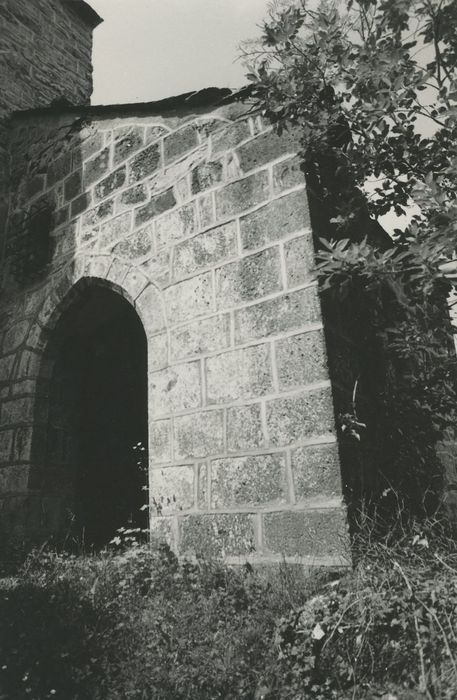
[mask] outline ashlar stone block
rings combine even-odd
[[[36,392],[37,382],[34,380],[27,379],[16,383],[12,384],[12,391],[13,395],[32,395]]]
[[[282,512],[265,514],[263,518],[264,540],[266,549],[274,554],[304,557],[337,556],[342,557],[342,553],[347,552],[347,528],[345,512],[341,507],[322,510],[313,510],[300,512]]]
[[[210,192],[199,197],[197,201],[198,214],[199,218],[199,225],[200,229],[206,229],[215,224],[215,214],[214,193]]]
[[[14,431],[10,430],[0,432],[0,461],[4,463],[10,461],[12,454],[13,441]]]
[[[222,153],[235,147],[242,142],[250,138],[251,136],[251,132],[248,120],[242,120],[226,125],[211,135],[212,149],[212,154]]]
[[[191,192],[189,178],[186,173],[185,176],[175,181],[173,185],[175,197],[179,204],[186,202],[191,198]]]
[[[240,166],[239,159],[235,152],[229,152],[225,157],[225,176],[227,180],[237,180],[243,176],[243,172]]]
[[[121,287],[123,281],[130,269],[129,265],[120,260],[115,258],[112,263],[106,276],[106,279],[112,282],[119,287]]]
[[[168,337],[167,333],[162,333],[150,337],[148,341],[148,368],[152,371],[165,368],[168,364]]]
[[[84,164],[84,169],[83,180],[86,187],[98,180],[108,171],[109,166],[110,148],[105,148],[96,156]]]
[[[44,350],[47,343],[47,339],[45,334],[39,324],[36,323],[31,326],[27,338],[26,342],[27,346],[32,347],[40,351]]]
[[[285,132],[280,136],[270,130],[259,135],[238,148],[237,153],[242,170],[246,172],[262,166],[283,156],[289,153],[296,153],[300,145],[296,133],[289,131]]]
[[[312,323],[321,322],[321,315],[317,287],[313,286],[308,288],[288,293],[235,311],[235,335],[237,342],[243,343],[254,339],[266,337],[297,329]]]
[[[136,232],[132,235],[118,243],[113,250],[113,253],[131,261],[137,261],[143,259],[150,254],[153,247],[153,231],[148,227]]]
[[[194,504],[194,470],[193,466],[173,466],[154,469],[150,470],[150,494],[152,506],[156,514],[160,516],[179,512],[191,509]]]
[[[138,209],[135,213],[135,225],[140,226],[147,221],[174,207],[176,204],[173,188],[171,188],[153,197],[149,202]]]
[[[287,276],[287,283],[289,288],[305,284],[313,280],[314,276],[313,271],[315,264],[314,252],[311,234],[307,234],[293,239],[285,243],[284,247]]]
[[[339,457],[336,443],[299,447],[292,451],[292,468],[295,496],[297,501],[316,496],[339,496],[342,492]]]
[[[173,362],[184,359],[190,356],[197,355],[223,349],[229,346],[230,340],[230,320],[228,315],[224,314],[192,322],[171,331],[170,336],[171,358]]]
[[[302,393],[298,393],[292,396],[272,400],[267,402],[267,423],[270,440],[272,445],[289,445],[298,441],[308,439],[322,435],[327,435],[334,432],[334,419],[332,398],[330,388],[325,388]]]
[[[261,171],[242,179],[234,182],[227,185],[215,193],[216,209],[217,219],[227,218],[242,212],[255,206],[268,199],[269,195],[268,175],[267,171]]]
[[[149,186],[152,194],[173,187],[175,190],[177,197],[190,197],[190,180],[192,170],[197,166],[204,163],[207,155],[207,149],[204,147],[200,147],[179,160],[170,165],[167,164],[165,168],[156,172],[148,181]]]
[[[204,462],[199,464],[197,468],[198,474],[198,481],[197,488],[198,486],[197,503],[199,510],[205,510],[209,507],[208,498],[208,492],[209,494],[208,486],[209,482],[208,473],[209,466]]]
[[[100,249],[106,248],[110,248],[116,244],[120,239],[127,236],[131,230],[132,220],[132,216],[131,212],[126,212],[100,225],[99,243]]]
[[[192,171],[191,182],[191,188],[192,194],[197,194],[218,184],[222,181],[223,175],[223,162],[219,160],[200,164]]]
[[[18,366],[17,373],[17,378],[38,377],[40,366],[41,354],[28,350],[24,350],[21,354]]]
[[[0,415],[0,425],[7,425],[18,424],[26,422],[31,422],[33,419],[33,399],[29,398],[18,398],[16,399],[3,402]]]
[[[82,174],[80,170],[78,170],[70,175],[65,181],[64,186],[65,201],[70,201],[79,195],[81,191],[82,187]]]
[[[13,457],[15,461],[28,461],[31,459],[32,445],[33,433],[34,429],[31,427],[19,427],[16,431],[14,442],[14,450]]]
[[[139,270],[133,267],[131,268],[125,277],[123,281],[123,288],[130,298],[131,301],[134,301],[148,285],[149,281],[143,273]]]
[[[68,222],[70,215],[70,207],[67,205],[56,210],[54,220],[56,228]]]
[[[198,145],[198,133],[195,124],[189,124],[185,126],[167,136],[164,140],[164,145],[165,161],[170,162],[194,148]]]
[[[263,434],[261,416],[261,406],[257,403],[242,406],[238,406],[227,409],[227,447],[229,452],[236,452],[263,447],[265,443],[265,438]]]
[[[93,133],[86,136],[81,142],[78,147],[77,152],[83,159],[87,159],[101,149],[103,145],[103,136],[101,132],[97,131]]]
[[[208,267],[222,262],[236,255],[237,251],[237,236],[236,223],[232,221],[209,231],[177,244],[174,249],[173,270],[175,278],[182,277],[196,272],[203,268]]]
[[[87,258],[86,264],[84,268],[84,275],[91,277],[98,277],[104,279],[108,272],[111,262],[110,256],[106,255],[94,255]]]
[[[49,165],[47,173],[47,186],[50,187],[54,185],[61,180],[70,174],[72,165],[71,153],[65,153],[56,159],[51,163]]]
[[[16,324],[9,329],[5,334],[3,342],[3,353],[6,354],[13,351],[18,347],[24,342],[29,330],[29,322],[24,321]]]
[[[298,156],[293,158],[282,161],[273,166],[273,186],[275,194],[279,194],[283,191],[305,184],[305,179],[304,174],[301,168],[301,160]]]
[[[147,277],[151,281],[158,287],[161,289],[169,284],[171,279],[170,250],[162,250],[155,255],[149,255],[141,265],[141,270]]]
[[[272,391],[271,362],[269,345],[263,344],[261,345],[230,351],[206,359],[207,398],[208,404],[215,404],[233,401],[244,398],[253,398],[262,396]]]
[[[161,164],[160,146],[158,143],[154,143],[143,150],[137,155],[129,161],[129,174],[128,181],[130,184],[134,184],[152,174],[157,170],[158,170]]]
[[[174,419],[175,459],[180,460],[192,457],[198,458],[221,453],[223,451],[224,431],[223,411],[219,410],[213,410],[181,416]]]
[[[115,132],[114,153],[113,159],[115,166],[127,158],[140,148],[143,144],[143,129],[140,127],[133,127],[122,127]]]
[[[150,143],[156,141],[161,137],[168,133],[169,129],[161,125],[151,125],[146,128],[146,143]]]
[[[280,390],[302,386],[328,378],[328,374],[325,345],[323,331],[312,331],[276,341],[276,354],[278,378]]]
[[[195,208],[194,204],[189,204],[173,210],[159,217],[155,222],[156,228],[157,247],[161,247],[168,246],[175,242],[192,234],[196,230]]]
[[[78,216],[92,205],[92,200],[90,192],[85,192],[72,201],[70,210],[72,218]]]
[[[97,184],[94,189],[95,199],[97,200],[104,199],[123,186],[126,181],[126,168],[123,167],[116,170]]]
[[[273,247],[241,259],[235,262],[229,263],[216,270],[216,298],[218,308],[224,308],[253,300],[282,290],[280,255],[278,247]]]
[[[149,457],[152,464],[154,464],[171,461],[172,456],[171,443],[172,436],[171,433],[171,420],[166,420],[152,421],[149,426]]]
[[[143,184],[138,184],[124,191],[117,196],[116,200],[116,204],[118,211],[130,208],[147,200],[148,196],[148,192],[146,186]]]
[[[164,290],[164,295],[168,314],[169,314],[170,323],[175,324],[181,323],[201,315],[214,311],[212,273],[208,272],[203,274],[173,285]]]
[[[151,373],[149,378],[150,402],[150,408],[154,417],[165,416],[177,412],[201,407],[201,375],[199,362],[191,362],[171,367],[166,369]]]
[[[114,200],[110,199],[87,211],[83,216],[81,222],[82,228],[95,227],[102,221],[113,215],[114,211]]]
[[[285,503],[287,499],[287,488],[285,472],[285,456],[280,454],[272,454],[213,460],[211,464],[211,507],[215,509],[236,506],[253,506]]]
[[[274,200],[266,205],[242,218],[240,222],[242,245],[244,249],[248,250],[263,246],[267,243],[282,239],[291,234],[309,227],[310,223],[306,193],[305,189],[296,191]]]
[[[249,514],[241,513],[232,513],[228,514],[203,514],[182,516],[179,521],[180,534],[179,551],[183,555],[203,554],[210,557],[229,556],[241,556],[255,552],[256,548],[253,517]]]
[[[135,306],[144,326],[147,335],[152,335],[165,329],[166,323],[161,295],[154,285],[150,284],[135,301]]]
[[[15,355],[8,355],[10,356],[0,358],[0,381],[5,381],[9,379],[11,375],[12,370],[15,360]]]

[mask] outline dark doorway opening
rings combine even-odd
[[[143,326],[133,307],[119,294],[100,286],[87,286],[68,308],[54,331],[51,346],[52,356],[52,370],[47,398],[48,410],[42,489],[45,495],[54,494],[60,501],[61,521],[66,519],[66,540],[81,543],[88,547],[99,548],[107,544],[121,527],[147,528],[147,371],[147,345]]]

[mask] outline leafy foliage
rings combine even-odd
[[[327,333],[335,336],[334,347],[343,342],[342,317],[352,336],[346,354],[350,358],[353,392],[347,388],[339,404],[345,436],[360,443],[362,472],[371,472],[370,485],[377,497],[393,479],[411,504],[429,490],[439,492],[442,476],[435,445],[455,426],[456,387],[455,356],[446,299],[456,280],[457,185],[457,0],[321,0],[317,3],[294,0],[273,5],[260,41],[245,44],[244,53],[250,67],[251,92],[277,130],[296,129],[300,138],[303,169],[306,173],[313,227],[318,236],[318,268],[327,318]],[[390,212],[398,216],[409,214],[409,222],[389,237],[378,223],[378,218]]]
[[[366,201],[371,215],[378,216],[394,208],[398,214],[403,213],[410,197],[416,200],[416,187],[430,200],[430,206],[445,205],[453,221],[457,170],[457,47],[456,39],[457,3],[453,0],[347,0],[342,2],[320,1],[315,10],[307,0],[290,1],[271,12],[269,21],[265,21],[260,46],[249,44],[245,47],[245,58],[252,63],[250,75],[254,95],[260,102],[267,117],[281,129],[295,125],[300,128],[305,162],[321,170],[323,157],[332,156],[336,179],[346,192],[354,185],[362,189],[370,178],[380,179],[372,195]],[[338,224],[346,225],[357,216],[357,203],[352,196],[344,208],[338,200]],[[327,197],[334,208],[335,192],[319,192],[324,204]],[[423,222],[428,212],[426,207],[418,221]]]
[[[301,569],[283,567],[268,577],[247,567],[232,570],[218,562],[180,562],[166,546],[134,546],[131,542],[119,551],[90,556],[64,555],[45,550],[32,553],[16,579],[0,581],[0,698],[61,698],[122,699],[253,698],[259,687],[275,685],[276,650],[273,643],[276,618],[293,606],[298,608],[327,576],[318,574],[308,581]]]
[[[364,536],[358,538],[359,562],[354,573],[326,586],[299,611],[292,611],[280,621],[277,632],[284,683],[292,691],[289,696],[322,699],[353,697],[454,698],[457,679],[455,624],[457,600],[456,578],[457,552],[454,540],[446,534],[438,522],[427,522],[425,529],[417,526],[390,533],[384,540],[371,541],[367,534],[373,524],[364,522]]]
[[[318,268],[323,278],[322,289],[328,294],[335,290],[351,313],[357,313],[357,327],[349,350],[352,364],[362,388],[355,391],[349,413],[365,427],[354,436],[363,444],[378,445],[378,450],[371,450],[365,457],[365,492],[371,493],[376,503],[389,485],[399,492],[409,510],[430,512],[437,507],[437,496],[442,490],[442,467],[436,446],[455,425],[457,400],[455,381],[456,360],[452,350],[452,329],[446,302],[449,287],[436,262],[440,257],[439,247],[426,240],[422,245],[415,242],[382,251],[365,241],[350,244],[346,239],[335,243],[323,242]],[[344,440],[352,439],[350,435],[343,433]],[[384,498],[384,505],[389,506],[389,499]]]
[[[405,525],[400,517],[384,539],[373,536],[380,525],[365,514],[361,534],[353,542],[357,563],[353,571],[344,570],[304,572],[298,567],[284,565],[264,571],[248,567],[230,568],[217,561],[180,562],[165,545],[134,546],[129,533],[119,551],[87,556],[63,555],[47,550],[32,553],[15,579],[0,580],[0,698],[120,699],[162,700],[236,698],[273,700],[385,698],[454,698],[457,681],[457,589],[456,585],[457,553],[455,542],[438,522]]]

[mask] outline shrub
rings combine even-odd
[[[411,526],[399,532],[391,532],[382,540],[369,540],[366,529],[355,544],[359,558],[357,566],[351,574],[325,587],[320,594],[310,599],[300,611],[290,611],[278,624],[277,641],[280,647],[281,673],[284,685],[290,693],[280,697],[301,698],[355,698],[378,697],[370,694],[379,688],[379,696],[395,687],[395,696],[402,697],[454,698],[457,685],[457,638],[455,633],[457,618],[457,549],[454,539],[445,534],[440,524],[428,522],[425,527]]]
[[[79,556],[40,552],[30,556],[15,582],[0,591],[0,614],[2,621],[0,636],[0,697],[65,698],[114,699],[119,698],[252,698],[260,687],[275,687],[276,650],[273,642],[276,619],[292,607],[298,608],[317,588],[322,576],[318,573],[309,579],[298,567],[280,567],[275,572],[255,571],[250,567],[229,568],[216,561],[180,562],[166,546],[129,546],[119,553],[107,552],[92,556]]]
[[[271,3],[258,40],[245,43],[244,55],[249,68],[250,94],[278,133],[291,130],[300,142],[298,157],[306,179],[311,224],[318,257],[330,375],[341,432],[343,476],[346,499],[357,506],[371,497],[375,504],[387,485],[393,485],[414,515],[429,515],[437,506],[445,474],[435,449],[446,434],[455,432],[457,395],[455,350],[446,297],[456,287],[457,157],[457,66],[455,44],[457,16],[457,0],[277,0]],[[395,213],[397,226],[390,236],[382,227],[382,216]]]
[[[457,681],[457,551],[455,541],[438,522],[405,525],[401,518],[390,528],[364,521],[353,543],[356,563],[353,570],[306,572],[290,565],[256,571],[249,566],[231,568],[215,561],[179,561],[166,546],[130,545],[120,551],[81,556],[39,552],[30,556],[16,579],[4,580],[0,587],[0,698],[123,700],[208,700],[242,698],[257,700],[326,700],[448,698],[454,698]]]

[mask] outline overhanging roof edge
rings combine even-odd
[[[63,4],[69,7],[76,13],[93,29],[94,29],[104,21],[93,8],[84,0],[62,0]]]
[[[208,88],[150,102],[142,103],[131,103],[104,105],[73,105],[63,100],[58,100],[46,106],[15,111],[10,115],[11,119],[27,118],[31,116],[48,116],[66,114],[75,114],[82,117],[104,117],[130,115],[155,115],[175,113],[194,109],[216,107],[250,97],[250,86],[236,91],[226,88]]]

